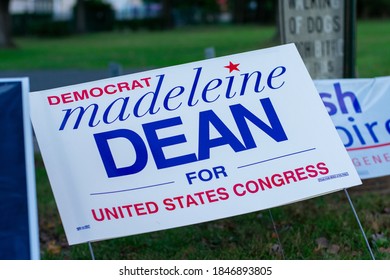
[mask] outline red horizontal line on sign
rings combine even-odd
[[[345,150],[350,151],[361,150],[368,149],[377,148],[385,146],[389,146],[390,145],[390,141],[389,143],[386,143],[374,145],[360,147],[352,148],[348,148]]]
[[[152,185],[139,187],[137,188],[127,189],[112,191],[106,192],[92,193],[89,195],[101,195],[117,193],[122,192],[133,191],[143,189],[149,188],[156,187],[160,186],[174,183],[174,181],[170,181],[172,182],[166,182]]]
[[[236,167],[238,168],[236,169],[247,167],[254,165],[259,164],[270,161],[286,157],[302,153],[311,151],[317,149],[315,148],[311,148],[309,149],[303,150],[287,154],[283,155],[268,159],[257,162],[252,163]]]

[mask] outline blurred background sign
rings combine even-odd
[[[282,43],[295,43],[307,68],[313,79],[327,79],[349,77],[355,76],[354,71],[354,62],[355,56],[354,45],[355,35],[355,21],[356,7],[355,0],[349,0],[345,1],[337,0],[327,1],[283,0],[279,0],[279,24],[281,40]]]
[[[32,129],[29,119],[27,99],[28,87],[28,78],[20,79],[0,79],[0,129],[1,133],[0,144],[0,152],[1,156],[0,165],[0,259],[5,260],[39,259],[39,236],[35,184],[35,173],[33,151],[33,146]]]

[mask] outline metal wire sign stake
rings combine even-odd
[[[373,253],[367,238],[362,226],[359,218],[355,210],[354,206],[350,197],[348,193],[347,189],[344,189],[344,191],[346,195],[352,210],[358,224],[364,239],[367,247],[372,259],[375,260],[375,257]]]
[[[94,260],[95,260],[95,257],[92,245],[92,244],[89,240],[88,245],[91,256],[91,259]]]

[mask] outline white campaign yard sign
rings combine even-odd
[[[323,80],[316,80],[315,84],[322,99],[351,158],[361,178],[365,179],[383,176],[390,175],[390,112],[389,108],[390,102],[390,77],[377,77],[379,78],[361,79],[345,79]]]
[[[165,229],[218,219],[283,205],[360,184],[360,179],[294,45],[290,44],[277,47],[207,60],[44,91],[30,93],[31,117],[69,243],[74,244]]]

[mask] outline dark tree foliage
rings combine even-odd
[[[390,0],[357,0],[357,17],[365,19],[370,18],[388,18],[390,15]]]
[[[174,26],[182,23],[187,24],[204,23],[216,21],[217,16],[216,16],[219,12],[219,8],[217,0],[188,0],[184,1],[180,0],[146,0],[145,3],[148,4],[153,3],[157,3],[161,4],[161,15],[165,28],[173,28]]]
[[[276,18],[277,6],[278,1],[272,0],[229,0],[229,4],[230,10],[233,16],[233,21],[236,23],[275,23]]]
[[[100,0],[77,0],[73,11],[75,23],[76,33],[82,33],[100,31],[108,31],[112,29],[114,25],[114,12],[110,4],[108,4]]]

